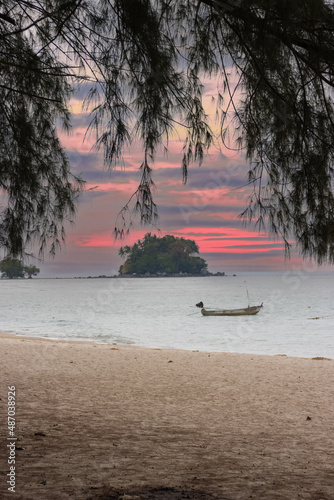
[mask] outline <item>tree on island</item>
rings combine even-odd
[[[236,131],[236,143],[250,163],[248,180],[254,187],[244,218],[269,222],[269,228],[289,245],[289,239],[295,238],[303,255],[316,257],[320,261],[334,262],[334,207],[333,184],[334,134],[333,92],[334,84],[334,4],[324,0],[58,0],[5,0],[0,6],[0,184],[7,204],[0,215],[0,244],[10,255],[21,256],[32,241],[38,241],[41,253],[48,243],[53,254],[64,239],[64,221],[73,217],[79,192],[83,189],[82,180],[71,173],[69,161],[58,139],[57,127],[60,122],[67,131],[70,126],[70,95],[77,86],[86,91],[85,107],[91,111],[90,131],[96,133],[96,150],[103,149],[107,168],[119,163],[124,149],[135,139],[141,142],[143,153],[140,169],[141,179],[132,199],[143,223],[153,222],[157,213],[152,194],[152,167],[159,147],[168,149],[168,140],[183,126],[185,138],[181,163],[185,182],[190,164],[201,161],[211,144],[225,143],[231,132]],[[216,101],[221,134],[216,135],[211,128],[203,104],[204,79],[215,78],[222,83]],[[121,235],[127,226],[127,214],[132,214],[131,205],[126,204],[114,232]]]
[[[204,259],[194,254],[199,254],[199,248],[195,241],[168,235],[160,238],[148,232],[142,240],[138,240],[134,245],[121,247],[119,251],[119,255],[127,260],[119,269],[119,274],[135,274],[142,275],[147,273],[154,274],[176,274],[183,273],[199,275],[207,270],[207,264]]]
[[[21,260],[15,258],[7,257],[0,261],[0,272],[2,273],[2,277],[5,277],[10,279],[17,278],[24,278],[27,274],[28,278],[32,278],[32,276],[36,276],[41,271],[37,267],[33,265],[25,266]]]
[[[40,272],[39,268],[33,265],[28,265],[30,266],[24,266],[24,270],[26,274],[27,274],[29,279],[31,279],[33,275],[34,276],[37,276]]]

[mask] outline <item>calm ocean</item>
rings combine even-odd
[[[319,356],[334,358],[334,282],[332,274],[320,274],[306,268],[302,270],[288,271],[284,274],[245,274],[236,276],[195,278],[49,279],[17,280],[0,280],[1,310],[0,330],[16,334],[37,337],[71,340],[90,340],[95,342],[129,344],[148,347],[211,351],[314,357]],[[257,316],[243,317],[203,317],[195,304],[202,300],[207,307],[228,308],[246,307],[248,303],[246,285],[248,289],[251,306],[264,303],[264,307]]]

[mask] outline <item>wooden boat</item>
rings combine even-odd
[[[203,316],[234,316],[253,315],[257,314],[263,307],[263,303],[259,306],[248,306],[247,308],[233,309],[213,309],[203,308],[202,307],[201,312]]]

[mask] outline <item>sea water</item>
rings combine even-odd
[[[334,282],[332,274],[319,274],[310,270],[304,269],[273,275],[246,274],[234,276],[189,278],[144,278],[0,280],[1,313],[0,330],[26,336],[70,340],[85,340],[104,343],[128,344],[158,348],[171,348],[217,352],[232,352],[276,355],[281,354],[304,357],[325,357],[334,358]],[[223,317],[203,317],[195,304],[202,300],[207,307],[222,308],[233,308],[248,307],[247,290],[249,295],[250,305],[265,305],[257,316]]]

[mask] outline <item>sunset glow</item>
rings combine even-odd
[[[89,115],[82,111],[80,99],[72,101],[73,125],[71,133],[59,132],[61,141],[68,154],[73,173],[82,177],[86,182],[85,190],[80,199],[74,225],[68,225],[66,245],[53,261],[47,258],[41,267],[48,275],[115,275],[123,261],[118,254],[120,246],[132,244],[149,232],[162,236],[169,234],[195,240],[199,247],[201,256],[206,259],[210,271],[234,272],[260,270],[282,270],[302,261],[294,252],[291,261],[285,261],[284,242],[272,239],[263,228],[259,231],[255,224],[245,224],[237,217],[246,208],[251,189],[247,184],[247,175],[249,168],[242,155],[224,146],[220,149],[215,145],[204,160],[203,166],[194,165],[189,169],[187,185],[183,185],[181,167],[183,140],[183,132],[179,126],[168,142],[169,151],[167,156],[160,152],[153,165],[154,199],[158,207],[159,219],[156,226],[142,227],[133,215],[129,236],[121,241],[114,240],[113,231],[118,215],[136,190],[140,181],[139,168],[143,160],[143,154],[137,142],[124,151],[124,158],[111,170],[104,169],[102,152],[94,151],[94,136],[85,136]],[[208,108],[212,112],[212,94],[215,89],[212,85],[205,97]]]

